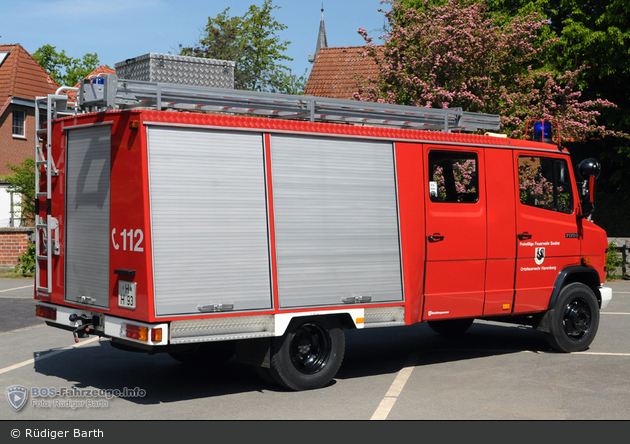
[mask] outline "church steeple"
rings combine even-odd
[[[324,10],[322,2],[321,14],[321,18],[315,54],[308,57],[309,62],[313,63],[318,53],[321,48],[327,48],[327,42],[325,29],[324,18]]]

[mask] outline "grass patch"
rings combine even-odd
[[[8,270],[0,270],[0,278],[5,279],[15,279],[30,280],[34,279],[32,275],[28,276],[24,276],[21,272],[17,272],[14,270],[10,269]]]

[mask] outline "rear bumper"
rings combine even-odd
[[[89,330],[85,333],[110,338],[115,338],[140,344],[151,346],[162,346],[168,344],[169,332],[169,323],[150,324],[132,320],[110,316],[102,313],[79,308],[62,306],[39,301],[37,301],[35,306],[45,307],[56,310],[56,314],[55,319],[42,317],[48,325],[72,331],[88,323],[80,319],[98,319],[97,321],[89,324]],[[135,339],[129,336],[127,332],[132,330],[137,331],[138,327],[146,328],[146,340]],[[154,337],[153,330],[161,329],[160,340],[153,340]],[[71,316],[79,319],[74,322],[70,320]]]

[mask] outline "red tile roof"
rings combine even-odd
[[[368,78],[377,78],[379,72],[376,64],[373,59],[362,55],[363,47],[359,46],[351,47],[333,47],[321,48],[318,53],[306,84],[304,94],[314,96],[345,99],[352,99],[354,93],[358,91],[359,85]]]
[[[0,52],[8,52],[0,67],[0,106],[10,97],[16,97],[33,100],[37,96],[43,96],[54,93],[59,86],[51,77],[33,58],[20,44],[6,44],[0,46]]]
[[[85,78],[89,77],[104,73],[105,74],[114,74],[116,73],[115,69],[113,69],[103,65],[101,65],[94,70]],[[80,84],[81,83],[77,84],[80,85]]]

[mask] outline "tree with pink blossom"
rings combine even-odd
[[[358,31],[365,39],[364,56],[374,58],[379,67],[379,77],[368,80],[354,96],[360,100],[439,108],[461,107],[465,110],[501,115],[502,131],[512,137],[523,137],[527,119],[554,119],[558,121],[562,138],[577,141],[596,136],[627,136],[609,130],[598,122],[601,109],[615,107],[613,102],[604,99],[582,100],[577,81],[583,67],[571,71],[557,72],[546,59],[558,39],[544,27],[549,23],[538,13],[534,12],[500,20],[494,19],[483,2],[467,0],[448,0],[443,6],[426,3],[424,8],[405,7],[397,1],[385,0],[392,8],[388,11],[383,11],[388,21],[388,31],[383,37],[384,45],[377,46],[364,28]]]

